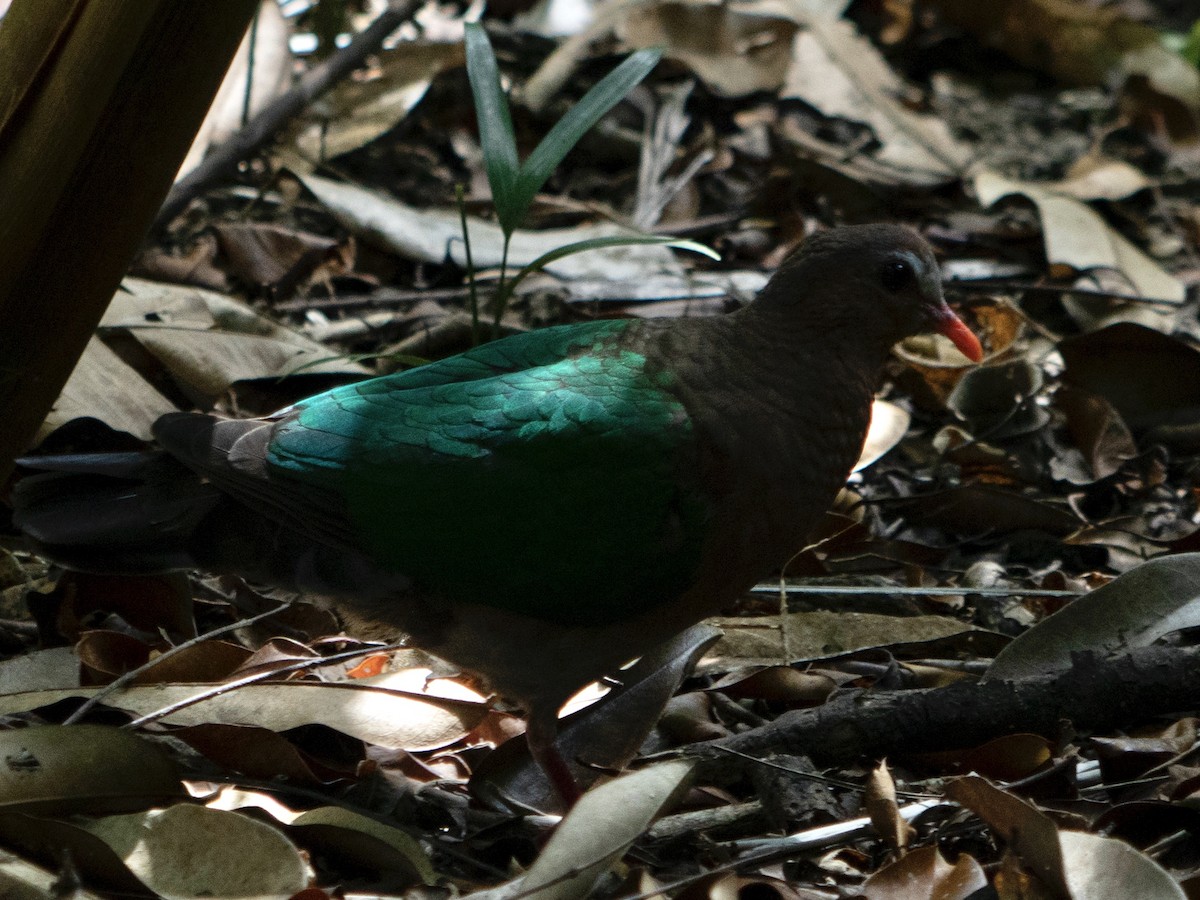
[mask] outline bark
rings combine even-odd
[[[779,753],[803,753],[822,765],[835,765],[865,758],[874,759],[899,753],[969,748],[1006,734],[1022,732],[1054,737],[1068,724],[1077,730],[1091,732],[1132,725],[1154,716],[1189,711],[1200,705],[1200,647],[1170,648],[1156,646],[1105,659],[1087,651],[1075,654],[1071,669],[1013,681],[959,682],[948,687],[907,691],[846,693],[819,707],[788,712],[768,724],[737,735],[688,748],[687,753],[700,759],[700,779],[727,776],[749,764],[744,757],[760,758]]]

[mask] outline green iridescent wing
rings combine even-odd
[[[295,415],[280,425],[267,451],[274,487],[313,488],[341,499],[345,515],[358,539],[376,560],[451,598],[489,604],[569,625],[611,621],[684,590],[699,563],[706,504],[690,480],[693,467],[691,422],[661,376],[648,375],[643,356],[616,345],[625,322],[549,329],[517,336],[426,367],[329,392],[297,405]]]

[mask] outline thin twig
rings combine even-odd
[[[408,646],[407,640],[391,644],[365,647],[325,657],[320,657],[295,663],[281,668],[259,672],[234,681],[216,685],[212,688],[138,718],[122,726],[128,729],[134,729],[164,718],[181,710],[245,686],[274,678],[280,675],[301,671],[348,660],[370,654],[402,649]]]
[[[328,90],[360,66],[370,54],[378,51],[387,37],[410,17],[417,5],[415,0],[392,0],[386,10],[344,48],[308,72],[288,91],[269,104],[242,129],[208,154],[200,164],[173,186],[156,218],[152,231],[162,231],[196,197],[234,171],[239,163],[265,146],[283,126]]]
[[[865,586],[822,584],[764,584],[751,587],[750,594],[773,594],[782,592],[788,595],[827,594],[850,596],[863,595],[942,596],[957,596],[967,594],[1004,597],[1015,596],[1038,597],[1081,597],[1080,592],[1067,590],[985,586],[928,587],[892,585],[873,585]]]
[[[195,637],[172,647],[138,667],[124,673],[100,690],[68,717],[62,723],[68,725],[75,724],[107,697],[120,690],[162,662],[186,650],[224,634],[251,625],[285,610],[291,605],[289,600],[276,607],[251,617],[239,620]]]
[[[364,307],[396,306],[425,300],[438,301],[457,301],[468,297],[468,289],[463,287],[405,290],[385,288],[368,294],[345,294],[326,298],[320,297],[303,298],[272,304],[271,309],[276,312],[306,312],[310,310],[342,310]]]
[[[1160,298],[1155,298],[1107,290],[1042,284],[1004,279],[987,280],[983,281],[951,279],[943,282],[943,287],[948,290],[977,293],[989,293],[999,291],[1019,291],[1039,293],[1067,294],[1078,296],[1120,300],[1135,303],[1167,307],[1171,309],[1178,309],[1182,302]]]

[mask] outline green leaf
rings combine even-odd
[[[666,236],[631,234],[596,238],[566,244],[546,253],[532,261],[520,270],[507,285],[505,300],[526,277],[541,270],[551,263],[564,257],[585,251],[617,246],[660,244],[674,248],[698,253],[719,261],[720,255],[709,247],[694,241]]]
[[[1182,50],[1182,55],[1193,65],[1200,68],[1200,18],[1193,25],[1187,37]]]
[[[581,137],[653,70],[663,54],[660,49],[643,49],[632,54],[589,91],[551,130],[530,155],[517,174],[513,204],[523,217],[536,194],[568,152],[577,144]]]
[[[515,230],[528,207],[528,202],[520,209],[514,197],[519,168],[514,131],[507,99],[504,93],[494,53],[484,28],[479,23],[468,23],[465,28],[465,49],[467,72],[473,95],[486,171],[501,229],[508,235]]]

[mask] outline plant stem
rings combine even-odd
[[[507,307],[511,290],[506,282],[507,266],[511,237],[511,232],[505,231],[503,245],[499,279],[496,290],[492,340],[498,339],[500,332],[500,324]]]
[[[469,304],[471,313],[472,329],[472,345],[477,347],[480,342],[479,316],[477,290],[469,233],[465,209],[465,190],[463,184],[457,183],[455,187],[455,195],[459,212],[467,267]]]

